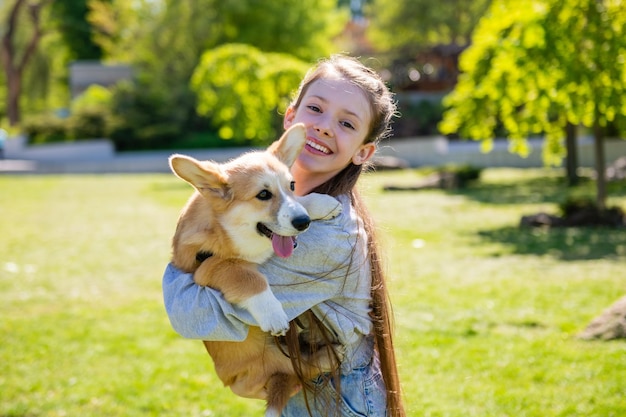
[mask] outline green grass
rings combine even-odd
[[[494,169],[485,171],[481,182],[463,191],[382,192],[383,184],[408,184],[421,177],[418,171],[370,174],[364,179],[364,193],[381,229],[397,323],[397,346],[407,406],[410,416],[538,416],[626,416],[626,342],[583,342],[574,337],[587,323],[626,291],[626,229],[519,230],[519,217],[542,210],[553,212],[567,193],[593,193],[593,183],[584,183],[573,191],[565,189],[558,171]],[[172,331],[162,306],[160,276],[169,258],[170,240],[179,210],[190,193],[189,187],[170,175],[0,176],[0,417],[79,416],[262,416],[262,402],[238,398],[222,387],[200,342],[182,339]],[[610,203],[626,208],[626,184],[612,184]]]

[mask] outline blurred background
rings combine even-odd
[[[613,139],[626,137],[626,4],[621,0],[438,0],[283,0],[265,1],[243,0],[5,0],[0,3],[0,121],[6,137],[20,137],[19,146],[106,138],[111,145],[94,152],[107,153],[144,150],[207,149],[268,145],[282,129],[282,114],[305,71],[317,60],[335,52],[354,55],[379,72],[396,95],[401,116],[394,125],[395,139],[412,138],[410,145],[397,145],[410,165],[440,165],[448,162],[490,166],[564,166],[571,183],[575,183],[581,164],[602,173],[626,151],[626,141]],[[453,156],[448,147],[466,138],[480,142],[480,152],[501,151],[497,160]],[[4,154],[20,155],[13,140]],[[602,205],[605,197],[600,176],[598,203]],[[506,158],[502,153],[514,153],[518,159]]]
[[[339,51],[363,58],[386,78],[401,102],[404,118],[396,124],[396,136],[433,135],[442,116],[442,96],[451,90],[457,79],[459,54],[470,44],[471,33],[488,8],[489,0],[426,1],[422,0],[279,0],[273,1],[159,0],[4,0],[0,7],[0,32],[2,36],[2,73],[0,77],[0,119],[4,128],[17,127],[28,135],[30,143],[109,137],[118,150],[263,145],[274,138],[285,106],[307,67],[320,58]]]

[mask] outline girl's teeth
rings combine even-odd
[[[311,141],[307,141],[306,143],[311,147],[321,152],[328,154],[330,153],[330,150],[327,148],[323,146],[318,144]]]

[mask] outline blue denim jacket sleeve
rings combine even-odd
[[[255,323],[248,312],[229,303],[224,299],[220,292],[209,288],[196,285],[191,274],[182,272],[172,264],[168,264],[164,272],[162,284],[165,308],[173,328],[177,333],[186,338],[206,340],[235,341],[243,341],[247,335],[249,325]]]

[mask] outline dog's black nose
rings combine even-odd
[[[310,217],[306,215],[302,215],[293,219],[291,223],[294,228],[299,231],[303,231],[307,229],[309,226],[311,221]]]

